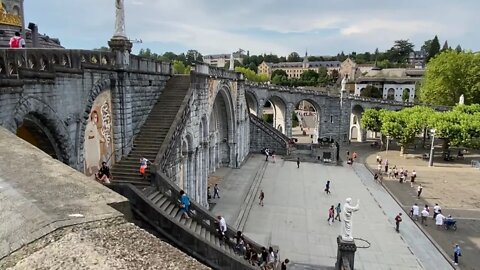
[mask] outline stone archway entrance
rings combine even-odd
[[[310,100],[302,100],[296,104],[294,111],[292,115],[292,137],[298,140],[297,143],[318,143],[318,139],[320,131],[320,109],[318,105],[314,102]]]
[[[274,96],[267,100],[263,106],[262,111],[262,119],[284,134],[286,134],[286,115],[287,111],[285,102],[279,98]]]
[[[40,116],[32,113],[30,113],[24,116],[22,125],[17,128],[16,133],[17,136],[30,143],[54,158],[59,160],[63,162],[63,156],[61,152],[60,148],[55,139],[53,134],[47,126],[46,127],[45,121],[47,121]]]
[[[366,132],[361,126],[361,120],[364,109],[363,107],[357,104],[353,106],[351,115],[350,120],[350,140],[355,140],[359,142],[361,142],[365,141],[366,137]]]
[[[245,93],[246,101],[248,106],[249,112],[250,113],[255,114],[253,115],[258,116],[258,111],[259,109],[258,102],[254,94],[247,92]]]

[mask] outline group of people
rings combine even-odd
[[[273,150],[268,148],[264,148],[263,151],[263,152],[265,156],[265,161],[268,161],[269,157],[273,157],[272,158],[274,164],[276,160],[275,151]]]
[[[357,152],[354,151],[350,157],[350,151],[347,150],[346,154],[347,160],[347,164],[352,165],[353,165],[353,163],[356,159],[358,156]]]
[[[257,254],[257,252],[250,243],[246,243],[245,239],[241,231],[237,231],[235,238],[236,243],[235,247],[235,251],[238,255],[242,256],[253,266],[259,266],[261,270],[276,269],[276,265],[279,259],[278,256],[278,250],[276,253],[273,248],[274,247],[269,247],[268,250],[263,246]],[[286,270],[286,267],[289,262],[289,259],[285,259],[281,265],[281,270]]]
[[[110,184],[112,179],[112,175],[109,167],[105,161],[103,161],[97,173],[95,173],[95,180],[96,180],[104,184]],[[152,163],[147,159],[143,157],[141,158],[140,159],[140,165],[139,172],[143,179],[145,180],[147,177],[147,171],[148,165]]]

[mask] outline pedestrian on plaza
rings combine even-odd
[[[395,175],[394,177],[394,169],[392,168],[391,167],[388,173],[388,178],[390,179],[394,179]]]
[[[443,226],[444,221],[445,217],[442,213],[440,209],[436,216],[435,221],[436,226],[437,224],[437,228],[441,228],[439,227]]]
[[[461,249],[459,245],[457,244],[455,244],[454,249],[454,261],[453,261],[455,265],[458,265],[459,261],[459,257],[462,256],[461,253]]]
[[[374,181],[377,182],[379,177],[378,173],[375,173],[374,176]]]
[[[330,190],[330,180],[327,180],[326,187],[325,185],[325,190],[323,191],[325,191],[327,195],[331,193]]]
[[[376,157],[377,164],[381,164],[381,161],[380,163],[381,158],[379,154],[377,154]]]
[[[421,192],[422,194],[423,188],[421,184],[420,184],[417,189],[417,198],[420,198]]]
[[[334,214],[335,210],[334,209],[334,205],[331,205],[331,206],[328,211],[328,217],[327,222],[328,220],[329,225],[333,225],[332,224],[334,221]]]
[[[215,184],[214,187],[214,193],[213,197],[215,200],[216,196],[219,198],[220,198],[219,193],[219,189],[218,184]]]
[[[262,189],[259,196],[259,206],[260,204],[263,208],[264,204],[263,202],[264,198],[264,193]]]
[[[334,219],[336,220],[338,217],[338,221],[342,222],[341,221],[340,215],[341,211],[341,205],[339,202],[335,209],[336,213],[336,215]]]
[[[393,169],[394,175],[395,180],[397,177],[398,179],[398,175],[399,173],[395,165]]]
[[[427,226],[426,222],[428,217],[429,217],[429,213],[426,208],[424,208],[421,213],[421,224],[425,224],[423,225]]]
[[[419,214],[420,210],[419,212],[419,207],[417,203],[415,203],[412,207],[412,218],[416,221],[418,221]]]
[[[352,158],[355,160],[356,159],[358,155],[357,152],[354,151],[352,155]]]
[[[265,150],[265,157],[266,155],[265,161],[268,161],[269,154],[269,150],[267,147]]]
[[[377,166],[377,168],[378,174],[382,174],[382,166],[380,162]]]
[[[387,174],[388,173],[389,163],[387,158],[384,163],[385,174]]]
[[[441,211],[441,208],[438,204],[437,202],[433,208],[434,212],[433,217],[433,219],[436,219],[437,214],[438,216],[439,211]]]
[[[25,48],[25,40],[21,37],[20,32],[15,32],[13,37],[10,39],[9,44],[10,48]]]
[[[298,169],[300,165],[300,159],[301,158],[297,157],[297,162],[296,160],[297,166]]]
[[[402,217],[402,213],[400,213],[395,217],[396,227],[397,228],[395,228],[398,233],[399,231],[399,225],[402,220],[401,215]]]
[[[411,180],[411,187],[413,187],[414,182],[416,178],[416,171],[414,170],[412,171]]]
[[[287,270],[287,264],[289,263],[289,259],[288,258],[283,261],[285,262],[282,262],[281,266],[281,270]]]
[[[190,205],[190,200],[187,194],[182,190],[180,192],[180,197],[182,217],[186,218],[184,219],[188,219],[190,218],[188,214]]]

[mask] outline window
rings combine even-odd
[[[333,123],[333,115],[330,115],[330,122]]]

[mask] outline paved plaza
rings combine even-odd
[[[302,163],[298,170],[295,163],[277,159],[276,163],[268,162],[255,192],[255,200],[253,204],[248,202],[251,195],[244,193],[252,190],[251,186],[255,184],[265,163],[262,157],[253,155],[240,170],[220,171],[225,177],[220,183],[223,193],[222,198],[216,200],[217,205],[213,209],[214,213],[225,214],[230,225],[239,225],[246,235],[267,246],[278,245],[281,249],[280,254],[281,258],[288,258],[299,265],[298,269],[307,269],[307,265],[335,266],[337,247],[336,238],[340,231],[341,223],[335,222],[332,226],[327,223],[328,208],[339,202],[343,203],[347,197],[352,197],[353,201],[360,200],[360,210],[353,215],[353,233],[358,247],[355,264],[356,269],[453,269],[442,255],[412,221],[405,217],[400,229],[400,234],[394,231],[394,216],[403,210],[382,187],[372,181],[370,172],[361,164],[356,164],[352,167],[348,166],[325,166],[320,164]],[[261,188],[265,193],[265,207],[259,206],[257,197]],[[332,180],[331,194],[326,196],[324,189],[326,180]],[[238,216],[248,212],[245,223],[238,222]],[[232,200],[236,203],[227,203]]]

